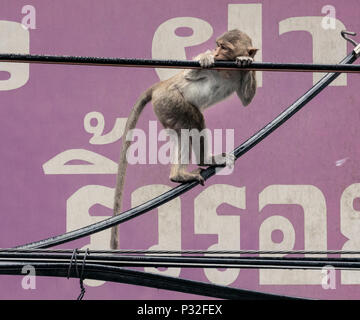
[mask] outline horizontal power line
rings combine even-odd
[[[303,257],[245,257],[223,256],[171,256],[137,255],[129,255],[99,254],[89,251],[85,254],[78,252],[76,254],[77,261],[82,261],[86,255],[86,263],[91,263],[116,266],[129,267],[163,267],[206,268],[211,268],[270,269],[321,269],[328,266],[339,269],[345,269],[360,270],[360,258],[351,258]],[[0,253],[0,264],[4,264],[12,262],[25,262],[29,264],[38,263],[48,263],[57,262],[69,263],[74,259],[74,254],[54,253],[8,253]]]
[[[194,69],[202,69],[198,61],[174,60],[144,59],[117,58],[103,57],[66,56],[50,55],[11,54],[0,54],[0,61],[4,62],[23,63],[52,64],[75,65],[100,66],[123,67],[159,68]],[[291,63],[254,62],[246,66],[242,66],[233,61],[215,61],[214,65],[209,69],[220,70],[246,70],[267,71],[290,72],[324,72],[347,73],[360,73],[360,65],[328,64]]]
[[[125,249],[111,250],[107,249],[101,250],[91,250],[92,253],[99,254],[109,254],[113,255],[120,254],[141,254],[154,255],[152,254],[161,255],[192,255],[196,254],[215,255],[270,255],[268,256],[275,255],[359,255],[360,258],[360,250],[206,250],[196,249],[174,250],[159,250],[137,249]],[[20,248],[0,248],[0,254],[5,253],[56,253],[64,254],[73,252],[73,249],[55,249],[33,248]],[[77,249],[79,254],[87,252],[85,250]]]

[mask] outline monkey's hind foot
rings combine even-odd
[[[172,182],[181,183],[196,181],[197,181],[203,186],[204,186],[205,180],[202,176],[200,172],[204,170],[202,168],[198,168],[190,172],[185,172],[179,173],[176,175],[170,176],[170,179]]]

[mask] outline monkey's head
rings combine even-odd
[[[258,50],[252,46],[252,42],[250,37],[246,34],[236,29],[224,33],[224,34],[216,39],[217,48],[214,50],[214,54],[215,60],[234,60],[240,56],[248,56],[253,58]]]

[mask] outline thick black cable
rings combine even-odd
[[[75,270],[77,275],[80,279],[80,286],[83,292],[83,287],[82,283],[83,277],[83,271],[86,258],[88,263],[128,267],[173,267],[196,268],[254,268],[258,269],[267,268],[296,269],[320,269],[330,265],[334,268],[341,269],[351,269],[360,270],[360,258],[345,258],[309,257],[242,257],[220,256],[172,256],[116,255],[92,254],[88,259],[89,251],[87,251],[83,254],[78,254],[77,259],[83,259],[82,270],[80,274],[77,269],[77,263],[75,259]],[[12,253],[11,253],[6,253],[0,255],[0,262],[26,262],[30,264],[40,262],[69,262],[69,254]],[[69,276],[74,255],[72,255],[69,265],[68,276]]]
[[[303,298],[298,298],[241,289],[234,288],[185,279],[126,269],[118,267],[87,263],[84,269],[84,278],[130,284],[186,293],[222,299],[245,300],[298,300]],[[36,276],[66,277],[69,263],[33,263],[32,265],[36,270]],[[10,262],[8,263],[0,262],[0,274],[13,275],[21,275],[23,266],[27,264],[23,262]],[[72,271],[69,277],[78,278],[75,272]]]
[[[121,67],[136,67],[163,68],[200,69],[201,67],[198,61],[170,60],[142,59],[116,58],[94,57],[68,56],[41,55],[19,54],[0,54],[0,61],[4,62],[23,63],[55,64],[70,65],[104,66]],[[327,72],[350,73],[360,73],[360,65],[322,64],[287,63],[255,62],[249,65],[241,66],[232,61],[215,61],[214,66],[210,69],[221,70],[240,70],[270,71],[293,72]]]
[[[88,249],[86,252],[77,251],[74,258],[74,254],[64,253],[42,252],[0,252],[0,260],[12,259],[16,260],[25,259],[29,260],[34,259],[52,259],[70,261],[70,267],[72,266],[72,262],[75,261],[75,266],[78,259],[82,259],[86,257],[88,261],[121,261],[153,261],[151,262],[161,261],[174,263],[183,261],[188,262],[210,262],[235,264],[253,260],[264,261],[309,261],[330,262],[334,261],[355,262],[360,262],[360,256],[334,257],[319,257],[287,256],[283,257],[265,256],[243,256],[215,255],[206,256],[192,255],[178,256],[174,255],[168,256],[161,255],[117,254],[109,254],[99,253],[95,251],[91,251],[91,255],[89,258],[90,252]],[[227,263],[223,261],[227,259]]]
[[[15,248],[46,248],[75,240],[104,230],[134,218],[170,201],[175,198],[190,190],[199,184],[198,180],[193,182],[184,183],[153,199],[127,211],[120,214],[96,223],[84,227],[76,230],[46,239],[18,246]],[[340,73],[331,73],[326,75],[308,91],[272,121],[267,125],[247,140],[233,151],[236,158],[237,159],[255,146],[297,112],[340,75]],[[353,51],[339,63],[341,64],[352,64],[358,57],[357,52]],[[215,175],[216,171],[215,167],[208,167],[201,173],[205,180]]]

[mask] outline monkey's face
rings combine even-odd
[[[235,57],[244,56],[248,56],[254,58],[255,55],[257,51],[258,50],[248,45],[248,43],[244,41],[237,41],[231,42],[224,39],[219,38],[216,42],[217,46],[215,50],[213,52],[215,60],[234,60],[237,58]]]
[[[215,60],[235,60],[236,56],[234,52],[235,46],[231,43],[223,40],[219,40],[216,42],[217,46],[213,53],[214,53],[214,56]]]

